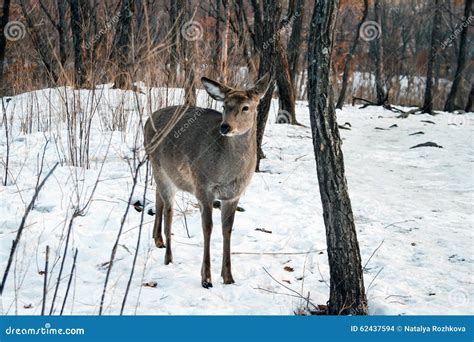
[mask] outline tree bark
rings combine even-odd
[[[457,68],[447,100],[444,107],[444,111],[451,112],[455,110],[455,103],[456,97],[458,92],[461,79],[461,74],[464,70],[466,66],[467,56],[467,46],[466,46],[469,24],[467,21],[471,14],[472,0],[465,0],[464,17],[463,28],[461,32],[460,39],[460,44],[457,63]]]
[[[35,48],[39,54],[42,62],[46,70],[49,77],[55,84],[57,80],[57,74],[56,69],[57,63],[53,59],[51,52],[51,47],[47,35],[39,29],[35,24],[32,17],[31,12],[28,8],[27,0],[20,0],[20,5],[22,13],[25,18],[30,35],[32,41]]]
[[[465,109],[466,112],[472,112],[473,110],[474,91],[474,83],[470,85],[472,86],[471,87],[467,103]]]
[[[59,38],[59,42],[60,62],[62,67],[65,68],[66,61],[68,56],[68,50],[67,29],[66,20],[67,6],[67,2],[63,0],[57,0],[58,14],[58,20],[57,27]]]
[[[324,220],[326,229],[327,247],[330,271],[330,296],[328,308],[328,313],[334,315],[366,315],[368,311],[364,285],[360,254],[352,210],[346,182],[341,144],[332,96],[330,79],[332,47],[339,0],[331,1],[318,1],[315,5],[311,21],[308,45],[308,94],[313,142],[321,200],[322,200]]]
[[[133,14],[132,9],[134,5],[134,0],[122,0],[121,2],[120,17],[117,25],[114,42],[110,56],[110,60],[117,65],[118,72],[114,84],[116,88],[130,89],[132,85],[132,76],[133,70],[131,70],[132,65],[130,49],[132,34],[132,16]]]
[[[281,4],[280,0],[276,0],[265,4],[262,17],[258,18],[259,13],[262,13],[260,9],[259,0],[252,0],[253,6],[258,6],[253,8],[255,17],[254,24],[263,23],[261,28],[255,27],[256,32],[261,29],[261,37],[257,35],[259,38],[255,40],[260,43],[258,50],[260,53],[260,62],[258,78],[263,77],[266,73],[270,73],[273,77],[275,73],[276,44],[276,36],[278,29],[279,20],[281,13]],[[258,105],[257,122],[257,158],[256,171],[260,171],[260,160],[265,157],[261,147],[272,98],[274,87],[274,82],[271,82],[266,93]]]
[[[372,46],[374,51],[375,63],[375,72],[376,94],[376,101],[377,105],[383,105],[387,99],[385,91],[384,73],[384,69],[383,56],[384,56],[383,49],[383,33],[380,33],[378,38],[374,39],[372,42]],[[375,21],[379,26],[380,29],[382,27],[381,18],[381,5],[379,0],[374,0],[374,16]]]
[[[287,48],[285,50],[283,39],[281,35],[277,35],[275,45],[276,43],[277,69],[276,76],[279,99],[279,113],[283,113],[288,116],[291,124],[296,124],[295,103],[295,91],[292,79],[288,58]]]
[[[296,0],[293,23],[290,38],[288,44],[288,60],[290,68],[290,73],[293,85],[296,85],[295,81],[298,73],[298,62],[301,51],[302,30],[304,14],[304,6],[305,0]]]
[[[221,78],[223,83],[227,83],[228,79],[228,44],[230,28],[230,5],[228,0],[222,0],[224,9],[224,33],[222,37],[222,51],[220,65]]]
[[[426,81],[424,99],[424,103],[422,107],[422,113],[426,113],[433,114],[433,100],[432,96],[433,78],[433,67],[435,62],[435,58],[437,54],[439,45],[439,37],[441,22],[441,16],[439,0],[435,0],[435,14],[433,20],[431,35],[430,52],[428,62]]]
[[[362,25],[365,21],[367,17],[369,5],[368,4],[368,0],[363,0],[364,4],[362,15],[357,27],[352,45],[346,57],[343,70],[342,83],[341,88],[337,102],[336,107],[341,110],[344,104],[346,95],[350,69],[352,58],[354,57],[359,41],[360,32]]]
[[[180,54],[181,58],[184,68],[184,99],[185,105],[192,106],[196,106],[196,83],[194,69],[195,45],[195,41],[186,39],[183,35],[181,31],[178,33],[181,34],[179,41],[181,43],[179,47],[181,49]],[[190,4],[188,1],[182,0],[178,0],[178,11],[181,15],[183,19],[183,23],[190,22],[192,19]]]
[[[4,65],[6,50],[6,38],[4,34],[4,30],[9,20],[10,0],[4,0],[2,8],[2,16],[0,20],[0,97],[4,95],[5,91],[4,78]]]
[[[86,79],[86,72],[84,64],[82,45],[83,41],[82,28],[83,19],[81,13],[80,4],[80,0],[69,0],[70,9],[71,15],[71,27],[73,40],[74,54],[74,64],[75,78],[74,82],[76,87],[81,87],[85,85]]]

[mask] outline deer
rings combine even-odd
[[[231,237],[236,209],[241,196],[250,182],[256,167],[257,153],[257,106],[271,84],[270,75],[266,74],[258,80],[251,89],[237,89],[202,76],[201,82],[210,97],[219,102],[223,102],[223,111],[191,106],[172,106],[159,109],[148,118],[144,127],[144,139],[145,149],[151,164],[153,177],[156,184],[155,220],[153,230],[153,238],[157,248],[166,248],[164,262],[165,266],[173,262],[171,244],[174,196],[179,189],[195,196],[199,205],[204,241],[204,248],[201,271],[201,286],[207,289],[212,288],[210,249],[210,240],[213,227],[212,213],[214,200],[220,201],[223,242],[223,252],[221,274],[224,284],[234,284],[231,268]],[[161,235],[163,224],[166,244]],[[156,144],[156,137],[161,135],[162,139]]]

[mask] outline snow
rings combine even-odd
[[[93,192],[92,200],[83,215],[75,217],[54,313],[60,313],[75,249],[79,249],[75,273],[64,314],[97,314],[110,255],[132,187],[131,163],[135,146],[141,146],[138,102],[145,116],[162,105],[180,102],[181,90],[146,89],[143,94],[113,90],[107,84],[96,90],[48,89],[16,96],[8,103],[7,116],[11,125],[9,178],[7,186],[0,185],[0,271],[5,269],[11,245],[25,210],[33,194],[44,149],[45,157],[43,177],[55,162],[62,162],[47,182],[29,216],[1,302],[1,314],[39,314],[41,309],[45,248],[50,245],[50,271],[46,309],[49,311],[63,253],[68,224],[75,206],[83,207]],[[341,130],[347,177],[361,251],[370,313],[375,315],[440,314],[474,314],[473,257],[473,114],[410,115],[407,119],[397,119],[395,113],[376,107],[363,109],[347,106],[337,113],[339,124],[350,123],[352,130]],[[180,193],[176,199],[173,233],[173,264],[164,266],[164,249],[156,249],[151,237],[154,217],[145,215],[137,262],[124,314],[162,314],[185,315],[199,314],[286,315],[306,306],[306,302],[275,281],[270,276],[317,304],[325,304],[329,296],[329,276],[323,220],[306,101],[297,104],[297,119],[307,127],[274,124],[278,104],[273,102],[263,146],[267,158],[262,161],[262,172],[255,175],[240,203],[245,210],[236,214],[232,243],[233,285],[223,285],[220,276],[222,241],[219,209],[214,211],[214,229],[211,246],[213,289],[201,288],[200,275],[203,246],[199,211],[192,196]],[[104,314],[119,314],[134,255],[141,215],[130,207],[120,240],[105,299]],[[71,110],[79,104],[82,117],[92,117],[90,148],[91,169],[70,166],[65,109]],[[143,167],[133,199],[143,198],[145,171]],[[110,113],[123,113],[123,131],[114,127]],[[2,125],[0,140],[2,162],[6,160],[7,143]],[[409,148],[427,141],[435,142],[445,148]],[[154,184],[149,187],[146,197],[151,206],[154,201]],[[212,102],[200,91],[199,104],[207,107]],[[32,133],[24,134],[30,118]],[[183,212],[186,216],[190,239],[187,235]],[[156,281],[156,287],[141,286]],[[409,135],[422,130],[424,135]],[[273,233],[266,233],[255,229],[262,228]]]

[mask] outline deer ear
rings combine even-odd
[[[220,83],[202,76],[201,81],[205,89],[210,96],[217,101],[224,101],[226,93],[230,90],[230,88]]]
[[[259,98],[263,97],[272,83],[274,81],[271,79],[271,75],[270,73],[266,73],[265,75],[258,80],[252,90]]]

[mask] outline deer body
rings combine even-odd
[[[212,212],[214,200],[221,199],[222,223],[224,242],[222,269],[221,274],[226,285],[234,282],[231,271],[230,250],[230,240],[235,212],[239,199],[252,178],[256,164],[256,107],[268,84],[268,76],[261,79],[253,89],[241,91],[232,89],[214,81],[203,78],[203,84],[210,95],[217,100],[224,101],[224,113],[209,109],[177,106],[160,109],[147,120],[144,131],[145,147],[149,146],[154,136],[170,123],[176,113],[181,112],[182,116],[173,126],[162,142],[151,151],[147,149],[151,162],[157,189],[156,194],[156,212],[153,237],[158,248],[166,247],[165,264],[172,262],[171,241],[171,229],[173,212],[174,196],[177,190],[185,191],[193,194],[199,202],[204,239],[204,252],[201,273],[203,287],[208,288],[212,287],[210,260],[210,238],[212,230]],[[162,226],[164,222],[166,246],[162,237]]]

